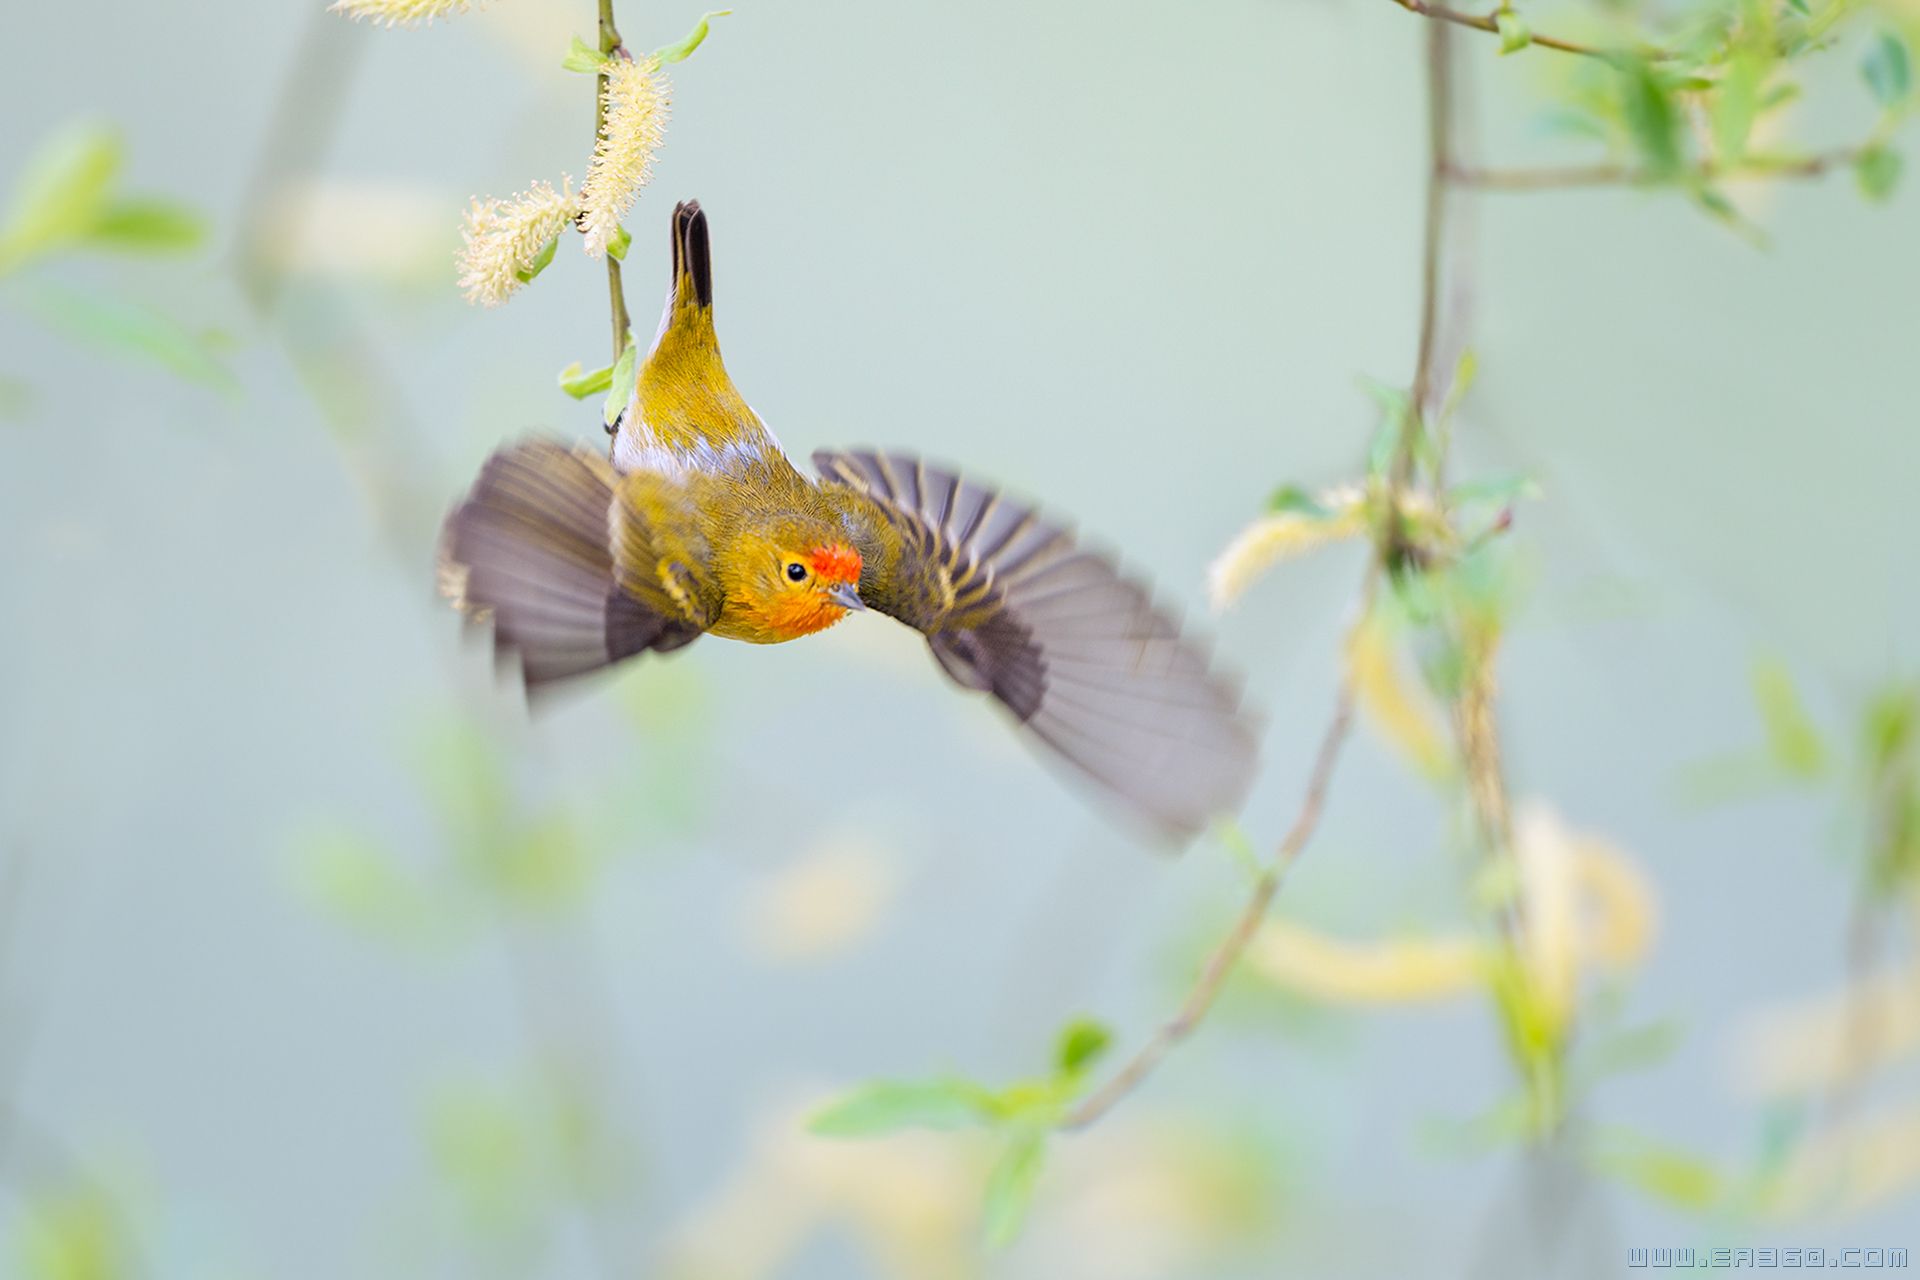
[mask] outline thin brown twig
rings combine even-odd
[[[1520,192],[1602,186],[1653,186],[1686,179],[1699,181],[1788,178],[1817,178],[1858,163],[1865,147],[1842,147],[1804,156],[1750,155],[1731,163],[1704,161],[1668,175],[1624,164],[1529,168],[1489,168],[1455,165],[1449,169],[1449,180],[1455,185],[1489,191]]]
[[[1197,1028],[1208,1013],[1266,915],[1288,871],[1317,829],[1342,747],[1349,735],[1355,708],[1355,693],[1350,679],[1343,682],[1333,712],[1317,752],[1302,803],[1271,864],[1262,871],[1230,931],[1216,947],[1178,1011],[1104,1085],[1081,1101],[1061,1122],[1062,1129],[1080,1130],[1096,1122],[1138,1087],[1171,1051]],[[1370,600],[1378,569],[1370,566],[1364,597]]]
[[[1098,1121],[1139,1087],[1178,1044],[1191,1035],[1207,1015],[1265,919],[1287,873],[1316,831],[1341,751],[1350,733],[1357,698],[1350,674],[1344,678],[1307,783],[1301,806],[1269,865],[1257,877],[1245,903],[1226,936],[1217,945],[1176,1013],[1099,1088],[1084,1098],[1060,1123],[1063,1130],[1081,1130]],[[1437,340],[1441,259],[1445,236],[1446,192],[1452,169],[1452,78],[1448,27],[1438,21],[1429,27],[1428,59],[1429,155],[1421,275],[1421,320],[1414,382],[1406,418],[1390,470],[1389,511],[1400,511],[1399,493],[1412,481],[1421,407],[1430,394]],[[1401,531],[1390,526],[1370,559],[1360,595],[1360,621],[1370,613],[1382,574],[1404,544]]]
[[[613,353],[614,362],[618,361],[626,346],[630,324],[624,293],[621,263],[611,251],[605,257],[608,280]],[[612,56],[622,49],[623,40],[614,22],[613,0],[598,0],[599,51],[604,55]],[[595,128],[596,149],[605,130],[610,76],[604,72],[597,77]]]
[[[1424,0],[1392,0],[1395,4],[1411,13],[1437,21],[1489,33],[1501,34],[1495,14],[1476,15],[1429,3]],[[1605,59],[1613,56],[1615,51],[1532,32],[1529,44],[1581,56]],[[1660,58],[1666,56],[1656,51],[1645,51],[1641,56]]]

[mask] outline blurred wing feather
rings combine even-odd
[[[667,651],[690,642],[704,629],[686,616],[663,611],[623,590],[616,579],[610,523],[616,477],[609,463],[597,453],[535,438],[502,449],[487,461],[466,498],[450,513],[443,528],[439,567],[440,589],[471,621],[492,624],[496,653],[519,662],[529,691],[595,670],[646,650]]]
[[[867,451],[821,452],[813,460],[825,479],[866,496],[899,534],[904,552],[891,581],[861,582],[866,603],[924,632],[943,670],[961,685],[993,694],[1037,738],[1151,824],[1176,839],[1189,839],[1213,819],[1237,810],[1252,780],[1257,751],[1255,726],[1242,707],[1239,686],[1215,670],[1204,647],[1182,637],[1178,623],[1109,557],[1078,546],[1069,529],[1025,504],[915,458]]]

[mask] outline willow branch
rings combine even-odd
[[[1156,1069],[1162,1060],[1201,1024],[1263,921],[1287,873],[1316,831],[1341,751],[1349,735],[1356,703],[1351,679],[1344,680],[1331,718],[1323,735],[1301,805],[1274,858],[1256,879],[1246,902],[1230,930],[1213,951],[1199,977],[1174,1016],[1163,1024],[1151,1039],[1099,1089],[1086,1097],[1062,1122],[1061,1128],[1076,1130],[1092,1125],[1130,1094]],[[1370,599],[1378,568],[1371,568],[1363,597]]]
[[[1395,4],[1411,13],[1434,20],[1492,34],[1500,34],[1495,15],[1476,15],[1429,3],[1424,0],[1392,0]],[[1530,44],[1581,56],[1605,59],[1613,56],[1615,51],[1540,34],[1532,33],[1529,40]],[[1642,55],[1657,58],[1665,55],[1650,51]]]
[[[1455,185],[1489,191],[1519,192],[1602,186],[1647,187],[1687,180],[1707,181],[1740,179],[1817,178],[1858,163],[1865,148],[1843,147],[1804,156],[1748,155],[1735,162],[1703,161],[1667,175],[1624,164],[1506,169],[1453,166],[1448,176]]]
[[[608,281],[614,362],[618,361],[625,348],[630,324],[624,293],[621,264],[611,251],[605,257]],[[621,50],[623,42],[614,20],[612,0],[598,0],[599,52],[610,56]],[[610,76],[603,71],[597,78],[597,94],[595,124],[595,143],[596,149],[605,130]]]
[[[1332,715],[1320,743],[1301,804],[1271,863],[1260,873],[1228,933],[1215,948],[1176,1013],[1099,1088],[1084,1098],[1061,1122],[1062,1129],[1079,1130],[1095,1123],[1135,1091],[1174,1049],[1200,1026],[1264,921],[1289,870],[1317,830],[1337,763],[1351,730],[1356,696],[1350,672],[1343,678]],[[1420,285],[1420,330],[1414,382],[1407,415],[1390,469],[1392,490],[1388,507],[1396,513],[1400,508],[1399,493],[1411,482],[1421,406],[1428,397],[1434,380],[1447,189],[1452,169],[1452,80],[1448,27],[1437,22],[1429,28],[1427,63],[1429,148]],[[1360,620],[1370,612],[1380,579],[1403,545],[1400,531],[1389,526],[1371,558],[1361,590]]]

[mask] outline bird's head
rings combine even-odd
[[[865,609],[858,592],[862,566],[861,554],[825,522],[795,521],[741,538],[736,553],[731,591],[735,604],[769,639],[784,640],[816,632],[840,620],[850,610]]]

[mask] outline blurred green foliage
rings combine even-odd
[[[118,130],[96,123],[73,123],[49,136],[31,156],[11,186],[0,225],[0,286],[8,286],[0,298],[8,298],[48,326],[109,353],[153,363],[182,378],[231,395],[239,386],[220,357],[222,337],[191,328],[162,310],[114,295],[89,292],[67,283],[41,278],[24,285],[9,279],[67,254],[96,253],[147,256],[184,254],[200,248],[208,237],[204,218],[185,204],[158,197],[124,194],[119,186],[126,159],[124,141]]]

